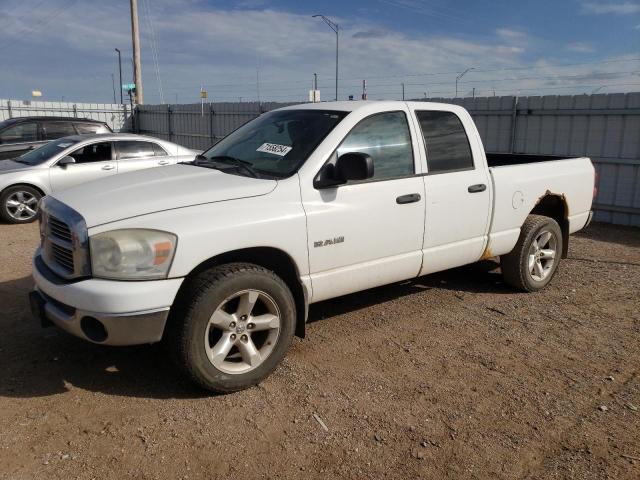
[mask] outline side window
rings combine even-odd
[[[45,140],[51,140],[72,135],[76,135],[76,132],[74,128],[72,123],[68,122],[57,122],[43,122],[42,127]]]
[[[338,157],[348,152],[359,152],[368,154],[372,157],[374,166],[374,179],[382,179],[406,176],[414,174],[414,159],[410,135],[406,115],[402,112],[391,112],[374,115],[363,120],[349,133],[337,150]]]
[[[76,150],[69,155],[75,159],[76,163],[87,163],[108,161],[112,160],[112,146],[111,142],[101,142],[99,143],[87,145]]]
[[[168,155],[166,151],[159,145],[154,143],[152,145],[155,156],[166,156]]]
[[[37,141],[37,123],[22,123],[6,129],[0,133],[0,143],[5,144],[21,143]]]
[[[137,158],[150,157],[154,156],[154,151],[153,144],[149,142],[135,141],[120,141],[116,144],[118,145],[119,159],[133,159]]]
[[[417,111],[416,114],[420,124],[426,148],[426,154],[429,173],[440,173],[449,171],[474,169],[473,158],[466,132],[458,116],[451,112],[437,111]]]
[[[109,131],[104,125],[97,123],[76,123],[75,126],[79,134],[90,134],[109,133]]]

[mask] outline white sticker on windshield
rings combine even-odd
[[[282,145],[269,143],[264,143],[255,151],[269,153],[280,156],[284,156],[292,150],[291,146]]]
[[[61,148],[66,148],[74,144],[72,143],[74,142],[60,142],[62,143],[58,143],[58,147]]]

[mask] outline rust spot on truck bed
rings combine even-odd
[[[482,255],[480,260],[487,260],[493,258],[494,256],[492,253],[492,252],[488,245],[487,247]]]

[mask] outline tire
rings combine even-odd
[[[296,322],[296,311],[293,296],[284,281],[272,272],[260,266],[244,263],[232,263],[210,269],[193,278],[186,287],[185,293],[172,310],[165,339],[172,351],[175,362],[188,378],[203,388],[218,393],[228,393],[244,389],[257,384],[268,376],[284,357],[292,341]]]
[[[37,219],[38,207],[42,194],[34,188],[26,185],[17,185],[5,189],[0,196],[0,218],[7,223],[16,224],[30,223]]]
[[[548,284],[556,273],[563,249],[563,239],[560,227],[556,221],[549,217],[538,215],[529,215],[523,224],[517,244],[509,254],[501,256],[500,260],[503,277],[506,282],[517,289],[529,292],[534,292],[542,289]]]

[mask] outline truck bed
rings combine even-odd
[[[551,155],[544,155],[505,153],[492,153],[486,152],[488,167],[495,167],[517,165],[558,160],[567,160],[579,157],[567,157]]]

